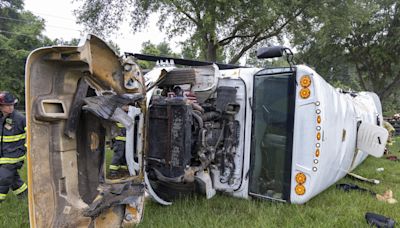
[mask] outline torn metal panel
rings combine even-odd
[[[93,223],[91,225],[96,228],[104,228],[117,227],[121,227],[122,221],[123,223],[124,211],[124,206],[120,205],[119,206],[111,207],[104,210],[100,215],[95,218]]]
[[[81,61],[88,63],[89,69],[90,74],[94,76],[90,78],[97,84],[107,87],[111,88],[118,93],[125,93],[126,91],[123,85],[124,78],[120,60],[116,55],[114,51],[103,41],[97,37],[92,35],[88,35],[87,40],[83,46],[76,48],[80,53],[80,57]]]
[[[105,140],[106,130],[102,124],[100,119],[91,113],[83,112],[80,119],[80,125],[77,131],[77,140],[76,138],[77,146],[78,178],[79,194],[83,201],[88,204],[94,200],[99,193],[98,187],[104,180],[103,164],[105,159]]]
[[[139,205],[142,200],[142,197],[144,197],[144,184],[135,185],[128,183],[124,183],[122,184],[116,184],[100,186],[100,192],[99,197],[94,200],[85,211],[84,214],[86,216],[95,218],[105,210],[111,207],[118,205]]]
[[[82,108],[91,112],[97,116],[106,120],[125,121],[121,118],[119,119],[115,119],[120,109],[123,105],[134,104],[138,101],[142,100],[145,97],[141,94],[136,94],[131,97],[125,96],[114,95],[98,96],[85,98],[84,101],[87,104]],[[126,123],[125,125],[130,125]]]
[[[120,110],[122,105],[128,104],[137,108],[145,118],[146,110],[144,95],[144,79],[140,70],[134,62],[121,60],[103,41],[94,36],[88,36],[83,45],[78,47],[49,47],[36,50],[30,54],[26,67],[26,88],[28,167],[30,227],[102,227],[118,226],[141,220],[143,200],[133,201],[130,197],[144,198],[144,190],[134,191],[130,188],[125,189],[125,193],[108,195],[109,204],[102,204],[100,211],[96,212],[96,216],[85,214],[93,203],[103,192],[110,185],[123,183],[127,185],[144,183],[143,172],[143,164],[139,164],[139,174],[120,180],[108,181],[104,175],[104,160],[106,135],[110,135],[110,126],[115,125],[116,121],[124,122],[127,126],[132,125],[132,119]],[[130,211],[132,212],[127,221],[125,215]],[[143,136],[139,143],[145,145]],[[144,135],[146,129],[141,129]]]
[[[64,133],[70,137],[75,139],[75,133],[79,123],[79,117],[81,113],[81,109],[84,103],[83,101],[84,97],[86,97],[89,87],[89,86],[86,81],[83,78],[79,80],[77,89],[72,102],[71,107],[67,121]]]
[[[132,56],[128,56],[122,63],[124,71],[124,86],[127,91],[131,93],[138,93],[145,94],[146,92],[145,84],[142,71],[135,61],[135,60]]]

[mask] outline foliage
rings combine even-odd
[[[164,41],[156,45],[156,44],[151,43],[151,41],[147,41],[142,44],[142,46],[141,53],[151,55],[157,56],[176,57],[180,57],[178,53],[173,52],[168,43]],[[144,69],[150,69],[154,67],[155,65],[156,64],[148,61],[139,61],[139,65]]]
[[[80,40],[76,38],[74,38],[68,41],[61,38],[55,38],[53,42],[57,45],[73,46],[77,46],[78,45]]]
[[[398,91],[394,91],[389,98],[382,100],[382,103],[384,111],[384,116],[392,116],[397,113],[400,113],[400,90],[396,90]]]
[[[195,1],[191,0],[120,0],[116,1],[98,0],[79,0],[84,2],[82,7],[76,11],[79,21],[93,31],[107,34],[116,30],[126,17],[130,17],[133,31],[138,31],[147,25],[150,14],[156,12],[160,15],[158,22],[159,27],[171,36],[188,36],[184,46],[185,53],[192,57],[199,55],[200,59],[212,61],[223,60],[227,58],[229,63],[235,63],[251,48],[262,42],[281,41],[288,24],[293,26],[306,18],[304,12],[306,8],[317,8],[319,1],[313,0],[284,1],[278,0],[223,0],[215,1],[199,0]]]
[[[29,12],[23,11],[23,1],[19,0],[7,0],[0,3],[0,75],[0,90],[6,90],[15,94],[20,99],[22,106],[24,103],[24,68],[26,59],[31,50],[46,45],[52,44],[52,42],[41,34],[44,29],[44,21]]]
[[[316,70],[330,80],[338,80],[357,89],[372,91],[378,94],[385,103],[395,104],[399,105],[398,92],[400,85],[400,43],[400,3],[395,0],[364,0],[360,1],[343,0],[328,2],[320,5],[319,11],[307,11],[309,17],[313,17],[312,23],[303,24],[304,28],[297,29],[294,33],[294,43],[302,54],[301,59],[311,65],[315,66]]]

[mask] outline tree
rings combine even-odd
[[[24,103],[24,70],[26,59],[29,54],[33,49],[46,45],[52,44],[52,41],[41,34],[44,29],[44,21],[29,12],[23,11],[23,1],[19,0],[8,0],[0,2],[0,85],[0,90],[5,90],[13,93],[20,99],[22,106]]]
[[[319,12],[315,12],[313,23],[308,25],[309,29],[305,31],[298,32],[295,41],[299,50],[303,52],[302,59],[316,67],[318,72],[326,73],[326,75],[341,75],[346,76],[339,79],[347,84],[357,82],[359,88],[364,90],[373,91],[384,101],[395,98],[393,94],[399,90],[400,84],[400,43],[400,3],[395,0],[368,0],[358,1],[342,0],[329,3],[322,4]]]
[[[219,0],[215,1],[199,0],[120,0],[116,1],[102,0],[81,0],[84,4],[80,9],[76,10],[79,22],[84,24],[92,31],[107,34],[117,29],[127,15],[130,16],[132,28],[135,33],[146,26],[150,13],[159,12],[159,18],[158,25],[171,36],[189,35],[184,50],[192,54],[200,53],[201,59],[211,61],[215,61],[219,59],[222,53],[226,54],[229,63],[236,63],[250,49],[261,42],[274,39],[280,41],[287,27],[306,20],[306,14],[302,14],[307,8],[318,7],[320,1],[312,0],[299,0],[295,1],[285,0]],[[196,49],[188,51],[188,47]]]
[[[175,57],[179,57],[181,56],[177,53],[173,52],[168,43],[164,41],[156,45],[156,44],[151,43],[151,41],[147,41],[142,44],[142,46],[141,53],[151,55],[160,56]],[[147,61],[139,61],[139,65],[144,69],[150,69],[154,67],[156,63],[152,63]]]
[[[61,38],[57,38],[52,41],[57,45],[73,46],[78,46],[80,40],[77,38],[72,38],[71,40],[67,41]]]
[[[164,41],[156,45],[157,44],[153,44],[151,41],[147,41],[142,44],[142,46],[141,53],[146,54],[152,55],[163,56],[179,57],[179,54],[176,53],[172,51],[171,47],[169,45],[166,41]]]

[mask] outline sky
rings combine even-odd
[[[76,23],[76,19],[73,13],[73,10],[78,8],[81,4],[80,2],[72,2],[72,0],[25,0],[25,10],[31,11],[34,14],[44,19],[46,26],[44,34],[51,39],[60,38],[67,41],[73,38],[80,38],[83,33],[85,32],[83,26]],[[120,47],[121,53],[126,52],[131,52],[136,53],[140,52],[141,44],[149,40],[153,43],[157,44],[165,40],[168,40],[166,35],[158,29],[156,25],[157,17],[156,15],[151,15],[149,26],[140,33],[133,34],[128,23],[123,24],[117,34],[112,34],[107,40],[109,39],[116,43]],[[173,39],[170,45],[173,48],[178,48],[178,39]]]

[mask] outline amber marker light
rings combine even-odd
[[[319,131],[317,134],[317,140],[320,140],[321,138],[321,133]]]
[[[299,173],[296,174],[295,179],[298,184],[304,184],[306,181],[306,177],[304,173],[299,172]]]
[[[307,88],[302,88],[300,91],[300,97],[304,99],[305,99],[309,98],[310,94],[310,90]]]
[[[320,124],[321,122],[321,116],[319,114],[317,117],[317,123]]]
[[[300,184],[298,184],[297,186],[296,184],[295,191],[297,195],[304,195],[306,190],[304,186]]]
[[[311,84],[311,79],[309,75],[305,75],[301,77],[300,81],[300,85],[305,88],[305,87],[309,87]]]
[[[320,155],[320,150],[318,149],[317,148],[315,153],[316,157],[319,157]]]

